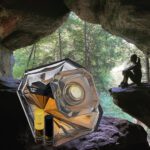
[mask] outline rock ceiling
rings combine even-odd
[[[46,36],[50,34],[56,30],[67,18],[70,11],[74,12],[82,19],[88,22],[97,24],[101,24],[104,29],[109,32],[113,34],[124,38],[129,42],[133,43],[144,52],[149,51],[150,43],[150,1],[148,0],[52,0],[16,0],[0,0],[0,35],[1,45],[11,50],[12,50],[33,44],[41,38]]]

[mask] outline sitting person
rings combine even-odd
[[[125,87],[129,86],[128,85],[128,78],[130,78],[132,82],[138,85],[140,85],[142,76],[141,66],[140,59],[136,54],[133,54],[132,56],[131,54],[130,61],[134,64],[132,65],[128,68],[127,68],[122,72],[124,77],[123,80],[119,86],[124,88]]]

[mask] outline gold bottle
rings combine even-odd
[[[44,133],[44,110],[37,108],[36,108],[34,112],[34,126],[35,138],[35,142],[40,144],[43,143]]]

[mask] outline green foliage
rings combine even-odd
[[[30,52],[31,47],[29,47],[20,49],[19,50],[14,52],[15,60],[15,65],[13,70],[14,76],[14,77],[19,78],[21,78],[23,75],[26,68],[27,70],[26,66],[27,68],[27,61],[29,56],[28,55]]]
[[[110,95],[108,93],[104,92],[103,91],[100,95],[100,103],[103,109],[105,117],[106,116],[112,116],[118,118],[126,119],[132,122],[133,120],[133,118],[127,114],[123,112],[120,108],[115,105],[114,105],[112,97],[110,97]]]

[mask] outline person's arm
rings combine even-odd
[[[138,64],[142,63],[141,62],[139,57],[138,56],[137,60],[138,58],[137,63]]]
[[[123,72],[131,70],[135,68],[136,64],[133,65],[123,70]]]

